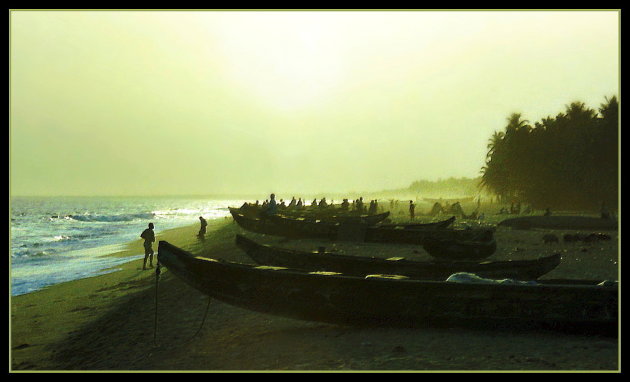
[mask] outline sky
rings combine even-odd
[[[487,141],[494,131],[504,130],[509,114],[517,112],[532,122],[558,113],[575,100],[596,108],[609,96],[619,95],[619,11],[45,11],[14,10],[10,14],[10,195],[139,195],[248,194],[374,191],[407,187],[415,180],[478,176],[485,159]]]

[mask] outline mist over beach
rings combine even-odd
[[[10,96],[9,159],[10,372],[65,371],[286,371],[411,371],[620,372],[620,263],[620,10],[247,10],[22,10],[10,10]]]

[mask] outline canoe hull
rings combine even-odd
[[[310,211],[285,209],[280,211],[276,214],[290,218],[308,220],[308,221],[315,220],[332,223],[360,223],[370,225],[376,224],[388,218],[391,213],[388,211],[378,214],[369,215],[339,210],[319,211]],[[246,207],[236,208],[230,207],[229,209],[232,214],[241,214],[250,218],[257,218],[262,217],[261,213],[263,209],[251,206]]]
[[[424,326],[430,323],[501,323],[513,326],[545,326],[557,328],[565,327],[590,331],[609,331],[617,328],[618,286],[598,286],[594,283],[574,285],[540,285],[466,284],[433,281],[399,280],[384,278],[365,278],[337,275],[310,274],[291,270],[272,270],[211,259],[199,258],[166,242],[160,241],[158,253],[159,262],[175,275],[201,292],[230,304],[259,312],[299,319],[349,325]]]
[[[235,243],[249,255],[258,264],[284,267],[316,271],[331,271],[353,276],[363,276],[371,274],[380,274],[401,275],[416,279],[423,279],[444,280],[454,273],[461,272],[469,272],[485,278],[499,279],[534,280],[552,270],[561,263],[561,255],[557,254],[533,260],[519,261],[500,261],[480,263],[471,261],[452,262],[448,261],[424,262],[396,258],[391,260],[380,258],[345,255],[330,253],[313,253],[279,248],[260,244],[241,235],[237,235]]]

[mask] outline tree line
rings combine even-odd
[[[598,209],[604,202],[608,208],[617,208],[619,172],[619,105],[617,97],[606,98],[598,109],[589,108],[582,102],[573,102],[554,117],[550,116],[532,124],[519,113],[509,115],[504,131],[496,131],[488,141],[485,165],[481,168],[481,179],[480,186],[497,195],[500,201],[507,203],[514,202],[529,203],[535,208],[570,209]]]
[[[454,177],[450,177],[446,179],[439,179],[434,181],[426,180],[418,180],[413,182],[408,188],[410,192],[422,194],[424,196],[443,196],[447,195],[468,196],[473,196],[479,193],[478,186],[481,178],[470,178],[464,177],[458,178]]]

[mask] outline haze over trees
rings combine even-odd
[[[454,197],[473,196],[479,194],[478,186],[481,180],[479,177],[473,178],[462,177],[462,178],[451,177],[446,179],[439,179],[435,181],[423,180],[414,181],[409,187],[409,191],[419,194],[425,197]]]
[[[547,117],[533,124],[518,113],[508,116],[505,131],[496,131],[488,141],[486,162],[481,171],[481,186],[493,193],[503,202],[519,202],[530,203],[534,208],[571,209],[597,209],[604,201],[608,208],[616,208],[618,200],[618,173],[619,169],[618,120],[619,102],[614,96],[604,100],[597,110],[586,106],[583,102],[573,102],[554,117]]]

